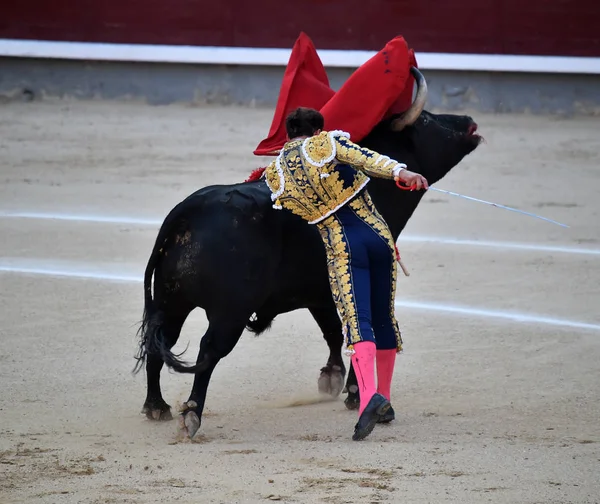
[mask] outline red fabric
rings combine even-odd
[[[246,182],[251,182],[260,179],[260,178],[266,169],[266,167],[262,167],[254,170],[253,171],[249,177],[244,181]]]
[[[384,396],[388,401],[391,400],[391,387],[397,353],[397,349],[390,349],[382,350],[376,349],[376,359],[377,379],[378,383],[377,388],[377,392]]]
[[[341,129],[350,133],[352,141],[360,142],[379,121],[393,114],[407,110],[412,102],[414,79],[410,73],[410,64],[417,66],[413,51],[409,49],[403,37],[399,36],[388,42],[384,48],[357,69],[336,93],[330,88],[326,72],[311,40],[305,33],[301,33],[294,46],[284,75],[274,116],[268,137],[260,142],[253,154],[258,155],[276,155],[287,140],[285,128],[285,119],[289,112],[300,106],[313,108],[321,111],[325,119],[325,130]]]
[[[384,118],[391,106],[397,102],[404,89],[410,74],[408,47],[403,37],[396,37],[386,44],[384,48],[357,69],[320,111],[325,119],[325,129],[329,131],[339,129],[349,132],[352,141],[359,142],[372,130],[374,126]]]
[[[404,88],[397,99],[390,107],[386,114],[385,119],[395,114],[401,113],[407,110],[411,106],[413,99],[413,93],[415,80],[410,71]],[[413,49],[409,49],[409,70],[411,65],[418,68],[418,66]]]
[[[275,155],[280,151],[287,139],[285,127],[285,119],[290,112],[299,107],[307,107],[319,110],[336,93],[330,88],[328,77],[312,41],[303,31],[294,44],[283,78],[272,124],[267,138],[260,143],[254,152],[255,155]]]
[[[351,357],[352,364],[357,378],[357,383],[359,386],[359,396],[360,402],[358,414],[359,418],[373,396],[376,392],[375,377],[376,351],[376,344],[371,341],[361,341],[353,345],[355,353]]]

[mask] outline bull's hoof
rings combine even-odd
[[[146,401],[142,409],[141,414],[145,414],[147,418],[152,421],[169,421],[173,419],[171,412],[171,407],[163,400],[161,401]]]
[[[359,409],[360,403],[360,398],[358,392],[358,387],[355,385],[350,385],[348,388],[348,394],[344,402],[345,405],[348,410],[355,410]]]
[[[333,397],[339,396],[344,386],[344,375],[340,366],[334,365],[332,366],[327,366],[321,369],[321,373],[318,380],[318,387],[319,393],[329,395]]]
[[[191,409],[197,407],[197,404],[193,401],[189,401],[183,405],[179,422],[179,429],[183,434],[185,436],[191,439],[195,436],[200,427],[201,422],[196,412]]]
[[[181,416],[181,420],[180,429],[187,438],[192,439],[200,428],[200,422],[199,418],[196,413],[192,411],[188,411],[188,412]]]

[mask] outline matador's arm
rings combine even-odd
[[[340,162],[348,164],[374,177],[387,178],[391,179],[397,176],[401,170],[405,169],[406,165],[388,157],[366,148],[361,147],[342,136],[335,136],[336,158]]]

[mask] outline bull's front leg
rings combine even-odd
[[[329,348],[330,353],[326,365],[320,371],[320,375],[318,381],[318,389],[320,393],[330,395],[333,397],[338,397],[344,386],[344,380],[346,373],[346,369],[343,361],[342,352],[343,339],[341,323],[332,299],[331,303],[326,306],[317,308],[310,308],[310,312],[317,323]]]

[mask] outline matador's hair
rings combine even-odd
[[[324,129],[324,116],[318,111],[311,108],[299,107],[291,112],[286,119],[286,130],[287,134],[290,139],[300,136],[312,136],[316,131]]]

